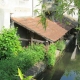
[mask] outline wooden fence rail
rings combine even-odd
[[[32,42],[43,43],[47,42],[45,41],[35,39],[32,39]],[[19,38],[20,41],[31,41],[31,39]]]

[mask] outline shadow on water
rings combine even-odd
[[[71,61],[71,56],[75,46],[74,47],[75,41],[74,39],[70,44],[71,45],[67,46],[66,50],[64,51],[64,55],[56,64],[53,68],[49,69],[47,69],[43,72],[38,75],[37,75],[36,79],[39,80],[80,80],[80,53],[79,55],[80,51],[77,52],[76,59],[75,61]]]

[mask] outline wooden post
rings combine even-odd
[[[31,46],[33,43],[34,34],[32,33],[31,33]]]
[[[52,41],[50,41],[50,44],[55,43]]]
[[[47,53],[48,52],[49,44],[48,40],[47,42],[46,40],[46,46],[45,44],[46,52]]]

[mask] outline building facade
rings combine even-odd
[[[35,9],[41,9],[41,5],[38,5],[39,4],[39,1],[38,0],[0,0],[0,31],[2,29],[2,26],[5,26],[5,28],[9,28],[10,27],[10,17],[36,17],[36,16],[39,15],[34,13],[34,11]],[[38,6],[37,6],[38,5]]]
[[[35,17],[39,15],[37,14],[36,13],[35,15],[34,10],[37,9],[41,10],[41,5],[43,5],[39,3],[39,0],[0,0],[0,29],[1,31],[3,25],[5,28],[10,28],[10,17]],[[78,12],[78,8],[77,10],[76,8],[74,12],[76,13],[74,14],[75,13],[71,14],[70,15],[65,12],[65,14],[63,14],[67,17],[72,19],[73,20],[77,21],[78,19],[78,14],[77,16]],[[46,7],[50,10],[51,9],[52,11],[54,7],[53,3],[55,3],[55,0],[42,0],[43,2],[41,3],[47,3],[48,6]],[[74,2],[73,4],[72,2],[71,7],[73,6],[74,8]]]

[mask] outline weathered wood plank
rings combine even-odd
[[[44,43],[45,43],[45,41],[34,39],[33,38],[33,42]]]
[[[33,44],[33,41],[34,35],[35,34],[31,33],[31,44]]]
[[[19,39],[19,40],[24,41],[30,41],[30,39],[20,38]]]
[[[32,39],[32,42],[44,43],[45,43],[45,41],[34,39]],[[19,40],[24,41],[31,41],[31,39],[19,38]]]

